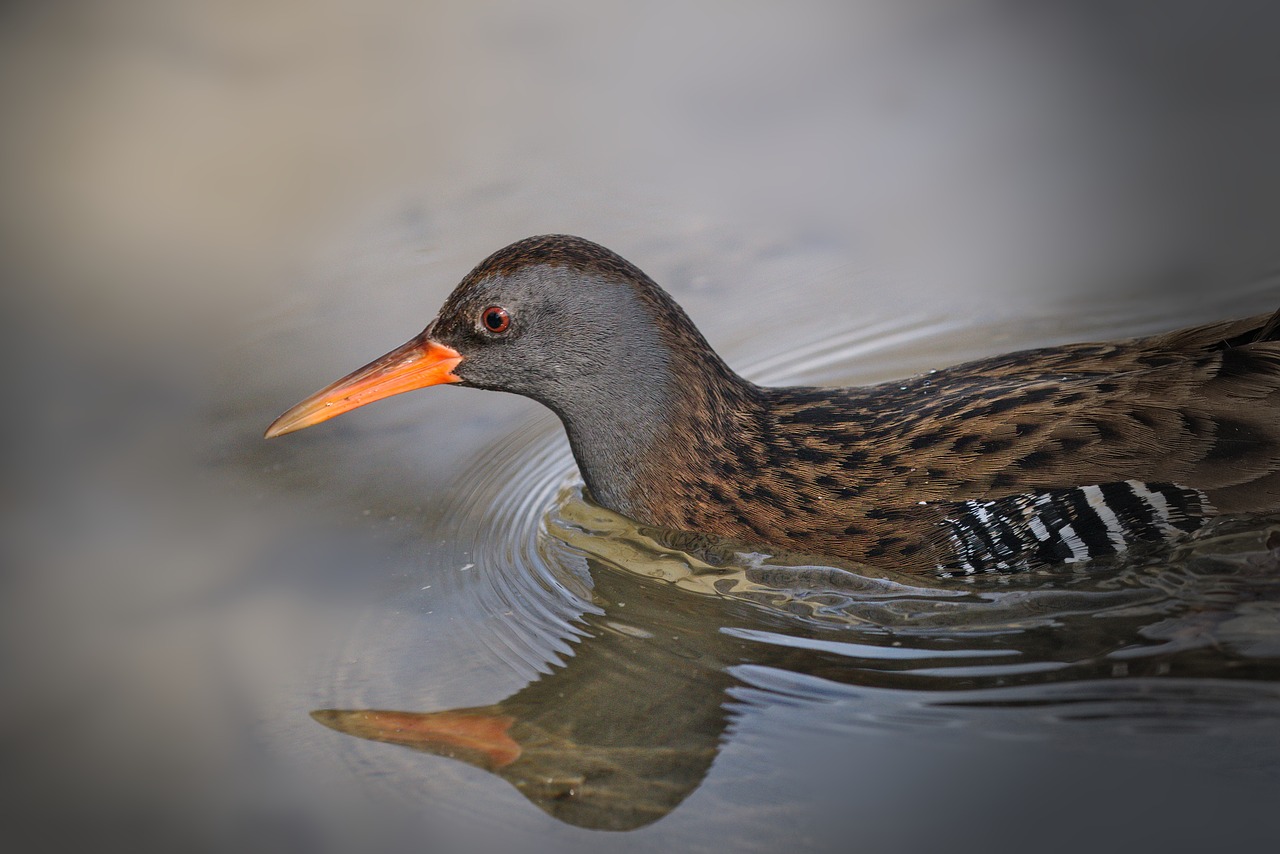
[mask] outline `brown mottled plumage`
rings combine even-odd
[[[445,381],[520,393],[543,402],[561,417],[588,488],[599,503],[644,523],[905,569],[942,568],[968,572],[1088,559],[1193,530],[1216,513],[1280,512],[1280,312],[1121,342],[1073,345],[1024,351],[971,362],[896,383],[860,388],[759,387],[740,378],[725,365],[674,301],[637,268],[605,248],[576,237],[553,235],[523,240],[492,255],[465,277],[422,336],[301,403],[273,424],[268,436],[299,429],[379,397]]]

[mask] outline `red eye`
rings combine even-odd
[[[499,306],[490,306],[481,312],[481,321],[484,328],[490,333],[497,334],[505,332],[510,326],[510,316],[506,309]]]

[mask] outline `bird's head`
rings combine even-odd
[[[650,411],[665,404],[693,366],[705,362],[727,371],[677,304],[636,267],[604,247],[575,236],[551,235],[521,240],[489,256],[460,282],[429,326],[412,340],[310,396],[277,419],[267,430],[268,438],[300,430],[387,396],[433,385],[453,384],[518,393],[544,403],[566,419],[601,411],[617,413],[619,407]]]

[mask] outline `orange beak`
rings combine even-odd
[[[277,418],[265,432],[267,439],[309,427],[374,401],[405,392],[433,385],[462,382],[452,371],[462,360],[462,356],[451,348],[432,340],[425,332],[412,340],[310,396]]]

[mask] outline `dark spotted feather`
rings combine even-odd
[[[1280,312],[1117,343],[1071,345],[1012,353],[940,370],[902,382],[862,388],[762,388],[713,376],[681,378],[694,403],[674,411],[671,437],[662,447],[665,477],[650,479],[628,512],[644,521],[904,568],[942,567],[967,572],[1088,559],[1196,529],[1214,514],[1280,511]]]

